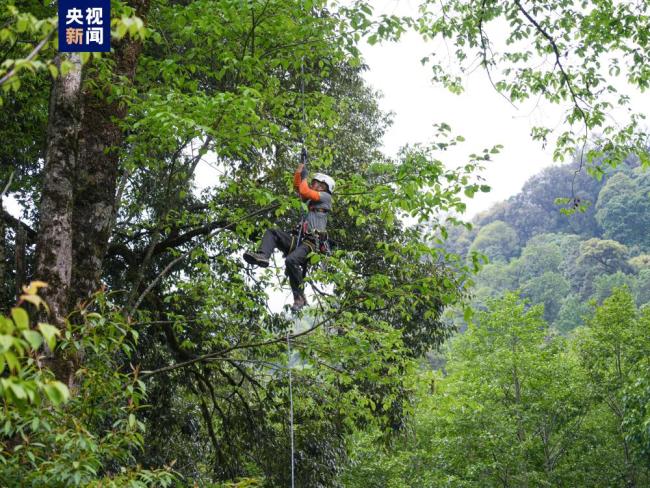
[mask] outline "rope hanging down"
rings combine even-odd
[[[301,83],[300,87],[301,95],[302,117],[301,141],[302,145],[304,150],[304,131],[306,122],[305,101],[305,87],[304,78],[305,80],[304,71],[304,54],[301,58]]]
[[[290,408],[289,412],[290,432],[291,458],[291,488],[295,488],[295,458],[294,435],[294,419],[292,387],[291,346],[290,338],[291,336],[290,330],[287,330],[287,366],[289,390]]]
[[[291,348],[291,331],[287,329],[287,334],[286,338],[287,344],[287,370],[289,390],[289,398],[290,402],[289,417],[291,457],[291,488],[295,488],[295,454],[294,431],[294,413],[293,402],[292,379],[292,370],[291,361],[292,357]],[[301,58],[301,65],[300,88],[302,120],[301,135],[300,141],[302,147],[301,148],[300,160],[307,168],[308,156],[305,144],[305,136],[304,136],[306,124],[305,95],[304,54]],[[299,246],[305,215],[302,215],[301,220],[297,244]],[[294,329],[298,322],[299,318],[295,315],[294,322]],[[302,7],[304,10],[304,3]]]

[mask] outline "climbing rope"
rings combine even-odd
[[[305,101],[304,64],[304,54],[301,58],[301,77],[300,90],[301,94],[302,116],[301,142],[303,145],[303,151],[304,149],[304,133],[306,121]]]
[[[288,378],[290,407],[289,412],[291,459],[291,488],[295,488],[295,454],[294,431],[294,411],[293,400],[292,377],[292,370],[291,361],[292,357],[291,346],[291,330],[287,329],[287,374]],[[301,163],[307,167],[308,160],[308,156],[305,144],[306,111],[305,106],[305,84],[304,55],[301,55],[301,62],[300,90],[302,123],[300,140],[301,144],[301,153],[300,157]],[[300,246],[300,241],[306,214],[301,216],[299,232],[296,247]],[[294,329],[298,323],[298,316],[294,316]],[[304,2],[301,7],[304,11]]]
[[[301,58],[300,92],[302,109],[302,122],[300,138],[302,147],[301,148],[300,161],[306,168],[308,163],[308,154],[305,145],[305,138],[304,134],[306,125],[305,96],[304,57],[304,54]],[[300,245],[304,223],[307,215],[307,209],[301,214],[300,226],[296,243],[296,248]]]
[[[295,458],[294,435],[294,417],[293,406],[292,383],[291,351],[290,330],[287,330],[287,355],[288,359],[287,363],[288,379],[289,390],[290,408],[289,412],[290,432],[291,458],[291,488],[295,488]]]

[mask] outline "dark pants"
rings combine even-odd
[[[304,240],[296,249],[297,235],[293,235],[278,229],[267,229],[263,237],[261,248],[261,252],[269,259],[276,248],[282,251],[285,256],[285,272],[289,279],[291,288],[295,296],[303,293],[302,288],[302,284],[307,268],[307,256],[312,250],[308,242]]]

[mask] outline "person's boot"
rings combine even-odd
[[[269,266],[270,260],[264,254],[257,252],[246,251],[243,256],[244,260],[248,263],[252,265],[256,265],[264,268]]]
[[[301,294],[294,294],[294,302],[292,306],[291,307],[291,311],[293,312],[297,312],[301,310],[307,303],[304,294],[300,293]]]

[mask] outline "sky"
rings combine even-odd
[[[490,193],[481,195],[468,202],[468,216],[487,208],[492,204],[519,192],[526,180],[546,166],[552,164],[552,147],[542,148],[541,143],[533,141],[530,136],[531,127],[546,117],[543,109],[539,107],[533,110],[516,109],[496,92],[483,72],[476,72],[465,80],[465,91],[459,95],[452,94],[446,89],[431,82],[430,70],[418,61],[432,49],[415,34],[408,34],[399,42],[363,47],[362,51],[369,69],[363,76],[369,84],[383,94],[379,105],[384,111],[393,112],[393,124],[384,137],[384,150],[387,155],[394,155],[405,143],[427,143],[433,140],[434,124],[444,122],[450,125],[454,134],[462,135],[466,140],[459,149],[447,158],[443,157],[445,164],[452,167],[466,163],[468,154],[477,153],[496,144],[503,144],[503,149],[487,166],[482,174],[492,188]],[[558,118],[555,112],[551,117]]]
[[[407,33],[397,42],[370,45],[363,43],[361,50],[368,68],[363,78],[383,95],[379,105],[384,111],[393,112],[393,124],[384,138],[384,152],[393,156],[405,143],[427,143],[433,140],[434,124],[444,122],[450,125],[454,133],[463,136],[466,140],[458,151],[443,160],[447,166],[453,167],[466,163],[468,154],[477,153],[496,144],[504,145],[502,151],[488,164],[482,175],[492,189],[490,193],[478,195],[468,202],[467,218],[493,204],[519,192],[527,179],[552,163],[552,145],[542,149],[541,143],[532,140],[530,134],[532,126],[543,123],[557,124],[561,119],[561,111],[556,107],[535,106],[515,108],[492,87],[486,74],[479,68],[464,79],[464,92],[458,96],[431,82],[431,69],[419,61],[434,51],[447,50],[446,46],[424,41],[416,33]],[[390,14],[403,15],[416,13],[419,1],[407,0],[374,0],[375,14]]]
[[[566,108],[535,99],[515,107],[496,91],[484,70],[479,67],[463,79],[464,92],[457,96],[431,81],[432,72],[419,61],[433,52],[440,58],[453,49],[442,41],[428,42],[415,33],[407,33],[399,41],[373,45],[361,44],[361,50],[368,68],[364,77],[369,84],[384,95],[379,104],[383,110],[394,113],[394,123],[384,138],[384,152],[393,156],[399,148],[408,143],[427,143],[433,140],[433,124],[443,122],[449,124],[454,132],[463,136],[466,140],[461,149],[442,161],[450,168],[466,163],[469,153],[477,153],[496,144],[504,145],[501,153],[495,156],[482,174],[492,191],[477,195],[468,202],[466,219],[519,192],[526,181],[545,167],[562,163],[553,161],[554,142],[551,136],[545,149],[540,142],[532,140],[531,129],[535,126],[561,128]],[[372,0],[375,15],[417,15],[420,0]],[[650,96],[631,89],[623,80],[610,80],[620,91],[629,94],[635,111],[650,113]],[[614,107],[607,116],[621,124],[627,121],[627,109]],[[496,24],[494,33],[498,41],[502,29],[507,29],[507,25]],[[609,64],[603,59],[603,67]]]

